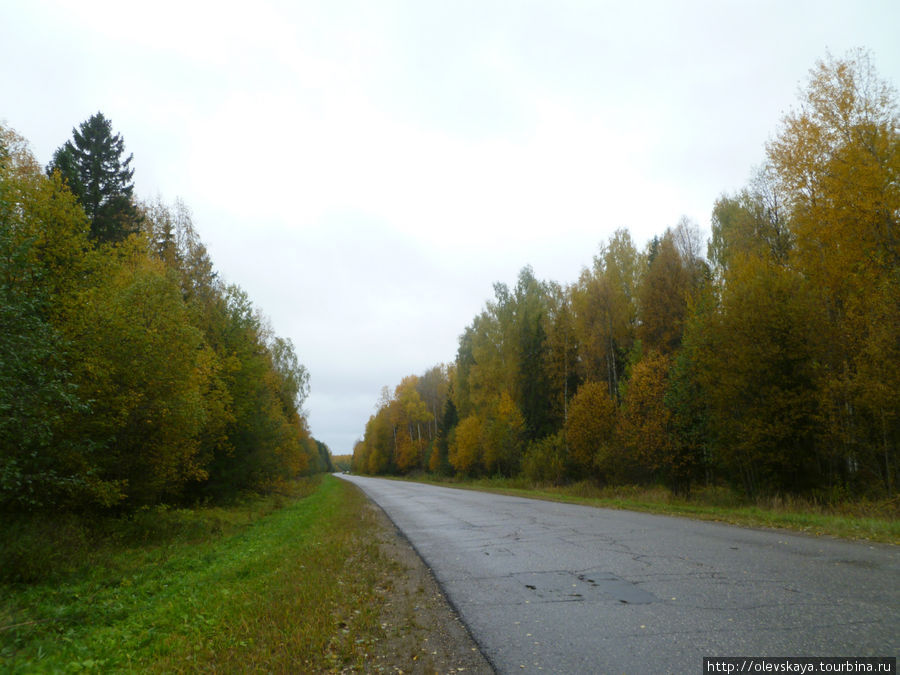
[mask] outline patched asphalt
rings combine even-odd
[[[749,529],[702,521],[565,504],[405,482],[345,475],[381,507],[427,563],[489,660],[500,673],[539,672],[568,673],[701,672],[704,656],[900,656],[900,547],[854,542],[767,530]]]

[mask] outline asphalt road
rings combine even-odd
[[[614,673],[701,673],[704,656],[897,656],[900,652],[900,548],[750,529],[672,517],[586,507],[357,476],[341,476],[361,487],[387,514],[422,556],[490,661],[499,672]]]

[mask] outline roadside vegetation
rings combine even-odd
[[[311,435],[303,409],[310,378],[289,340],[277,337],[242,288],[220,279],[184,205],[134,200],[130,155],[99,112],[80,125],[43,168],[17,133],[0,124],[0,663],[20,672],[239,670],[306,672],[363,668],[386,633],[380,617],[400,572],[378,546],[371,513],[360,491],[327,475],[334,467],[329,449]],[[526,266],[513,289],[499,282],[484,309],[462,332],[455,360],[385,388],[352,457],[341,457],[339,470],[401,476],[431,475],[466,486],[589,503],[898,543],[900,432],[900,120],[896,90],[879,78],[863,51],[816,64],[798,110],[787,114],[756,176],[743,191],[716,200],[705,257],[697,226],[684,219],[640,248],[625,229],[615,232],[572,286],[538,280]]]
[[[220,278],[184,204],[140,203],[133,196],[131,158],[109,120],[98,112],[75,129],[43,169],[22,137],[0,123],[0,513],[120,513],[164,504],[227,503],[243,493],[267,493],[298,477],[332,469],[328,449],[312,437],[302,408],[309,391],[309,375],[288,339],[277,337],[243,289]]]
[[[412,664],[435,671],[490,672],[488,666],[420,560],[357,488],[323,474],[334,471],[329,448],[311,435],[303,406],[309,391],[309,375],[288,339],[278,337],[242,288],[220,279],[184,203],[140,202],[133,197],[132,160],[108,119],[98,112],[80,125],[42,168],[25,139],[0,122],[0,672],[258,672],[395,672]]]
[[[352,455],[333,455],[332,460],[333,466],[336,471],[350,471],[352,468]]]
[[[0,524],[3,540],[17,542],[18,549],[0,548],[0,661],[7,672],[75,672],[86,671],[177,672],[203,670],[289,672],[321,672],[363,669],[386,636],[381,617],[394,582],[404,571],[379,549],[373,512],[363,494],[353,486],[327,475],[295,482],[289,494],[252,498],[236,506],[183,510],[158,507],[138,511],[127,517],[89,523],[85,520],[35,521],[14,531],[7,521]],[[44,538],[56,529],[52,542]]]
[[[624,228],[602,243],[591,265],[570,286],[538,279],[530,267],[523,268],[513,287],[497,282],[492,299],[461,333],[455,360],[384,388],[353,455],[352,471],[377,475],[431,474],[513,486],[549,485],[548,494],[598,498],[611,505],[658,509],[763,524],[781,523],[810,531],[829,531],[822,518],[849,535],[896,539],[900,477],[900,108],[896,89],[878,76],[868,53],[860,49],[842,58],[829,57],[813,67],[797,108],[788,112],[765,150],[763,162],[744,189],[720,197],[712,207],[711,236],[705,243],[697,225],[684,218],[641,247]],[[887,521],[887,530],[878,535],[870,519]]]

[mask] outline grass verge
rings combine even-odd
[[[837,505],[824,506],[797,498],[771,498],[749,503],[725,488],[702,488],[694,490],[690,499],[682,498],[661,487],[622,486],[601,488],[588,482],[562,486],[537,486],[522,478],[445,479],[430,474],[413,477],[415,481],[468,489],[482,490],[504,494],[608,508],[622,509],[716,521],[748,527],[778,528],[811,534],[870,541],[900,545],[900,497],[876,502],[850,502]]]
[[[121,536],[105,536],[103,546],[69,547],[77,565],[52,561],[43,579],[0,583],[0,659],[6,672],[148,671],[173,672],[204,670],[298,672],[321,672],[364,669],[370,649],[383,633],[378,615],[395,570],[371,535],[374,515],[358,489],[329,475],[305,484],[304,495],[256,500],[235,508],[147,513],[113,529]],[[76,544],[91,537],[74,536]],[[6,546],[10,531],[1,532]]]

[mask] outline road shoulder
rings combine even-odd
[[[412,546],[377,505],[369,501],[368,505],[377,524],[377,530],[374,534],[382,554],[394,563],[394,574],[390,582],[377,590],[385,596],[381,618],[384,636],[372,649],[370,665],[375,672],[404,673],[465,673],[488,674],[495,672],[481,652],[458,615],[449,603],[433,575]]]

